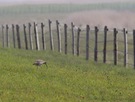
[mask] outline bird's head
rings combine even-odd
[[[42,63],[45,64],[47,64],[47,62]]]
[[[48,68],[47,63],[47,62],[42,63],[45,64]]]
[[[36,65],[36,63],[33,63],[33,65]]]

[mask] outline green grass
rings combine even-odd
[[[114,63],[114,32],[110,30],[111,31],[107,32],[107,46],[106,52],[107,50],[106,57],[107,63]],[[123,32],[118,30],[117,38],[118,54],[118,65],[124,65],[124,36]],[[102,63],[103,62],[103,58],[104,40],[104,33],[102,30],[104,29],[99,29],[98,36],[98,48],[97,46],[98,52],[98,62]],[[134,64],[133,59],[133,36],[130,32],[127,36],[128,42],[128,60],[127,65],[132,66],[132,68]],[[94,60],[95,39],[95,34],[94,29],[93,27],[90,31],[89,40],[89,50],[90,56],[89,54],[90,59]],[[86,30],[84,30],[80,32],[80,44],[79,48],[80,50],[80,55],[78,56],[86,57]],[[71,29],[69,24],[67,31],[67,52],[68,54],[72,54],[72,34]],[[56,27],[56,26],[53,22],[52,26],[52,30],[53,40],[54,50],[57,51],[58,51],[58,37]],[[46,21],[45,25],[47,25],[44,27],[45,31],[45,41],[46,49],[49,50],[50,50],[50,34],[48,30],[48,24]],[[64,54],[65,51],[65,37],[63,24],[60,28],[61,40],[61,49]],[[21,48],[24,49],[26,48],[25,45],[24,35],[23,26],[20,26],[20,34]],[[40,49],[43,50],[42,44],[43,46],[42,40],[41,27],[39,22],[38,27],[39,41]],[[10,28],[9,31],[9,42],[10,48],[13,48],[13,41],[12,28]],[[32,31],[33,47],[35,49],[36,49],[35,40],[35,36],[33,28],[33,26],[32,26],[31,31]],[[77,51],[76,52],[77,41],[77,32],[78,31],[74,30],[75,34],[75,54]],[[30,50],[29,35],[28,30],[26,34],[27,34],[28,47]],[[15,39],[16,48],[18,47],[18,43],[16,38]],[[0,34],[0,42],[2,42],[2,34]],[[6,46],[6,40],[5,38],[5,48]],[[4,32],[5,36],[6,39],[6,34]],[[28,25],[26,25],[27,27],[28,29]],[[4,31],[6,30],[4,27]],[[16,33],[16,30],[15,28],[15,32]],[[33,24],[33,23],[30,24],[34,25]],[[2,32],[1,29],[0,32]],[[17,35],[15,34],[15,36]]]
[[[30,51],[14,49],[4,49],[0,48],[0,101],[3,102],[134,102],[135,90],[135,73],[133,69],[127,68],[127,69],[119,66],[115,66],[107,64],[108,65],[102,64],[98,64],[90,61],[86,61],[82,58],[69,55],[64,55],[56,52],[46,51]],[[32,65],[36,58],[40,58],[48,62],[48,68],[45,67],[47,66],[43,66],[37,69],[37,67]]]

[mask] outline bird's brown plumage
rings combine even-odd
[[[47,62],[40,59],[36,60],[33,64],[34,65],[38,66],[37,67],[42,65],[45,64],[48,68],[47,63]]]

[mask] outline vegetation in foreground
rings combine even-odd
[[[64,55],[56,52],[42,51],[30,51],[14,49],[0,49],[0,86],[0,101],[3,102],[60,102],[115,102],[134,102],[135,90],[135,73],[133,69],[128,68],[128,69],[118,66],[99,64],[90,61],[86,61],[82,58],[75,57],[68,55]],[[48,61],[48,69],[45,65],[37,69],[37,67],[31,64],[38,58]]]

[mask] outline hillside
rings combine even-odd
[[[110,28],[117,28],[121,29],[125,28],[133,30],[135,25],[134,23],[135,21],[135,14],[133,13],[135,9],[135,3],[127,2],[122,2],[120,3],[108,3],[88,4],[38,4],[40,5],[30,4],[32,5],[26,4],[13,6],[1,7],[0,12],[0,24],[7,24],[5,23],[12,24],[21,24],[35,21],[41,23],[39,22],[44,22],[49,19],[50,19],[55,22],[57,20],[58,20],[63,23],[68,23],[69,25],[72,21],[73,22],[77,25],[84,25],[88,24],[91,26],[99,26],[104,27],[105,25],[109,27]]]
[[[82,58],[68,55],[64,55],[56,52],[42,51],[28,51],[24,50],[0,48],[1,51],[0,56],[0,84],[0,100],[3,102],[18,102],[22,101],[29,102],[40,102],[44,101],[49,102],[54,102],[58,101],[65,102],[77,102],[81,101],[86,102],[102,102],[100,101],[107,102],[117,102],[115,101],[125,102],[129,101],[132,102],[134,101],[135,91],[135,73],[133,69],[126,69],[119,66],[108,65],[95,63],[91,61],[87,62]],[[47,66],[43,66],[37,69],[37,67],[32,65],[34,61],[39,58],[48,61],[48,68],[45,67]]]

